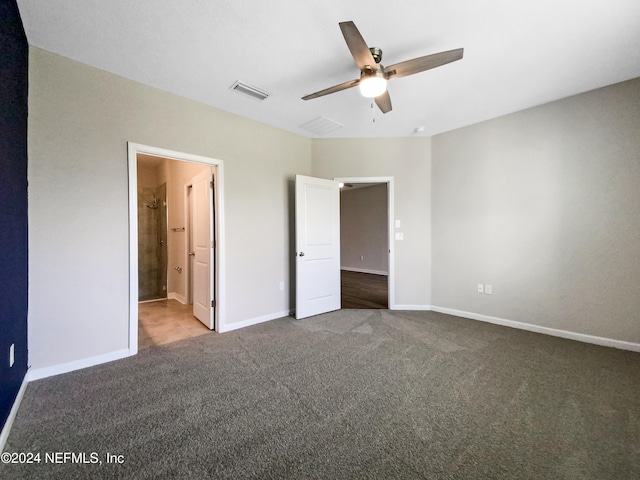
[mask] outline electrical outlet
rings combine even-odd
[[[485,284],[484,293],[490,295],[492,294],[492,285],[488,284]]]
[[[401,232],[396,232],[395,235],[395,239],[398,240],[403,240],[404,238],[403,233]]]
[[[484,284],[478,284],[477,287],[477,292],[480,293],[484,293]]]
[[[281,281],[279,283],[279,290],[282,291],[284,290],[284,283],[285,282]]]
[[[15,344],[11,344],[9,352],[9,365],[11,368],[14,364],[15,360],[14,349],[15,351]]]

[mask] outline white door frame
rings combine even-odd
[[[224,331],[225,319],[225,264],[224,207],[224,183],[223,164],[222,160],[129,142],[128,141],[129,213],[129,355],[135,355],[138,351],[138,229],[137,206],[137,153],[175,160],[202,164],[214,167],[217,179],[216,208],[215,216],[216,222],[216,273],[216,331]]]
[[[391,311],[396,309],[395,296],[395,234],[394,227],[395,223],[394,206],[394,177],[334,177],[334,180],[343,183],[364,183],[387,184],[388,234],[388,246],[389,250],[388,265],[388,307]]]

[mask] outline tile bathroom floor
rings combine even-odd
[[[209,333],[212,332],[193,316],[192,305],[185,305],[173,299],[166,299],[138,304],[138,346],[139,350]]]

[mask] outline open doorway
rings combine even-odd
[[[387,262],[387,305],[390,310],[395,309],[395,275],[394,232],[392,227],[396,225],[394,218],[394,177],[339,177],[332,180],[296,175],[295,190],[295,255],[296,261],[295,278],[296,292],[295,318],[300,319],[342,308],[341,278],[340,189],[340,184],[386,184],[386,220],[387,252],[378,252],[382,260]]]
[[[208,274],[215,265],[209,262],[210,236],[209,227],[215,217],[215,205],[207,191],[212,189],[211,181],[212,177],[211,166],[138,153],[137,157],[138,211],[138,348],[143,349],[201,335],[211,330],[213,326],[209,313],[210,305],[201,305],[211,300],[207,294],[209,288],[208,279],[216,276]],[[198,257],[205,261],[196,262],[197,239],[201,237],[205,252]],[[185,247],[190,252],[187,261],[183,263],[183,254]],[[167,267],[169,263],[172,267],[170,272]]]
[[[129,143],[130,252],[130,309],[129,348],[131,355],[148,346],[166,343],[219,329],[224,321],[222,294],[224,282],[223,208],[223,182],[222,162],[218,160]],[[160,294],[148,294],[146,286],[154,278],[160,286]],[[148,203],[145,194],[151,198]],[[147,209],[153,213],[148,216]],[[164,197],[159,194],[164,190]],[[159,219],[162,215],[164,224]]]
[[[341,293],[343,309],[382,309],[393,308],[393,269],[393,179],[389,177],[353,177],[349,178],[335,178],[341,185],[340,225],[341,239]]]

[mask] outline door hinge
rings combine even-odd
[[[216,302],[217,301],[213,300],[211,302],[211,307],[214,308],[216,307]]]
[[[216,243],[215,241],[211,241],[211,248],[216,248]]]

